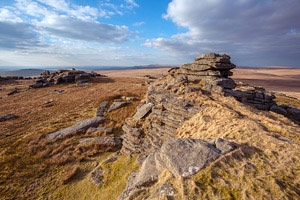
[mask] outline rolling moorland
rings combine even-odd
[[[16,117],[0,122],[0,199],[185,199],[300,199],[300,129],[299,125],[300,93],[300,69],[284,67],[254,68],[235,68],[226,55],[208,54],[197,58],[194,63],[184,65],[177,69],[164,68],[154,69],[140,69],[96,72],[102,75],[79,83],[57,83],[48,85],[43,82],[42,87],[27,89],[36,84],[36,80],[6,80],[0,82],[0,117],[11,113]],[[100,119],[94,127],[82,127],[77,130],[67,131],[61,136],[59,130],[70,127],[84,119]],[[6,95],[16,88],[18,92],[12,95]],[[43,78],[49,80],[49,76],[46,72]],[[55,138],[50,138],[50,133],[55,133]]]

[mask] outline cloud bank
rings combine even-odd
[[[174,35],[169,38],[164,38],[148,39],[144,45],[172,53],[178,54],[191,58],[205,52],[217,52],[230,54],[238,58],[237,60],[245,64],[255,65],[254,60],[266,65],[275,64],[282,64],[299,65],[300,57],[300,0],[194,0],[173,0],[168,6],[167,13],[163,15],[164,18],[173,21],[177,26],[187,28],[189,32]]]

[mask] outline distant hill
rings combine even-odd
[[[44,70],[40,69],[20,69],[22,70],[17,70],[2,72],[1,71],[0,76],[22,76],[26,77],[33,76],[37,76],[41,74]]]

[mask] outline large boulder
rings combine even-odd
[[[132,199],[134,194],[140,191],[144,188],[150,187],[158,182],[159,176],[163,171],[167,170],[172,173],[173,176],[177,178],[183,178],[194,175],[202,169],[208,166],[212,162],[219,158],[223,154],[227,153],[235,148],[235,145],[227,141],[218,138],[210,142],[205,141],[197,139],[187,139],[179,138],[177,139],[171,139],[164,143],[159,151],[154,152],[149,154],[143,163],[140,169],[132,173],[129,177],[127,182],[127,186],[125,190],[118,199],[121,200]]]

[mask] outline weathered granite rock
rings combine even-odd
[[[91,184],[92,183],[96,185],[102,184],[103,182],[104,175],[103,174],[103,170],[100,168],[95,169],[91,174],[90,177]]]
[[[116,157],[112,157],[108,159],[103,162],[104,164],[114,162],[118,160],[118,158]]]
[[[145,104],[144,104],[137,107],[137,110],[134,116],[132,117],[135,119],[142,119],[151,109],[154,105],[155,104],[149,103]]]
[[[98,107],[96,112],[96,116],[103,117],[105,112],[108,105],[108,102],[107,101],[103,101]]]
[[[162,166],[168,169],[177,178],[181,177],[185,177],[196,174],[199,170],[207,166],[211,162],[215,160],[220,156],[222,151],[216,148],[212,145],[207,142],[201,140],[187,139],[171,139],[165,143],[164,143],[160,151],[160,154],[156,154],[157,158],[164,162]]]
[[[288,112],[286,111],[287,110],[279,106],[275,105],[273,105],[270,109],[270,111],[272,111],[279,114],[286,115],[287,115]]]
[[[90,82],[91,81],[93,77],[101,76],[101,75],[94,72],[87,72],[79,70],[73,69],[71,70],[56,70],[58,71],[52,73],[48,71],[44,71],[37,79],[35,83],[36,84],[31,85],[30,88],[37,88],[46,87],[57,84],[68,83],[76,83],[79,85],[77,86],[82,86],[86,83]]]
[[[109,107],[108,112],[110,112],[118,109],[123,107],[128,103],[124,102],[113,102],[111,106]]]
[[[12,114],[8,114],[0,117],[0,122],[7,121],[8,120],[15,119],[18,117],[16,115]]]
[[[178,178],[191,176],[197,173],[202,169],[208,166],[212,162],[218,158],[223,154],[227,153],[235,148],[233,146],[230,148],[226,146],[232,144],[223,140],[215,140],[218,145],[223,148],[224,151],[215,147],[208,142],[202,140],[192,139],[170,139],[162,145],[161,149],[153,153],[150,153],[143,163],[140,169],[132,173],[129,177],[127,182],[127,186],[125,190],[118,199],[121,200],[132,199],[134,193],[139,191],[144,188],[150,187],[155,184],[158,180],[159,175],[165,170],[170,171],[174,177]],[[174,196],[173,190],[169,190]]]
[[[101,117],[94,117],[92,118],[86,119],[76,123],[75,125],[58,131],[53,133],[48,134],[46,137],[49,140],[51,140],[68,135],[68,134],[75,133],[81,130],[85,131],[91,127],[95,127],[99,125],[99,124],[104,122],[105,119]]]
[[[105,146],[115,147],[120,145],[121,144],[121,140],[117,138],[111,137],[97,137],[95,138],[84,138],[79,140],[79,145],[81,146],[95,144]]]

